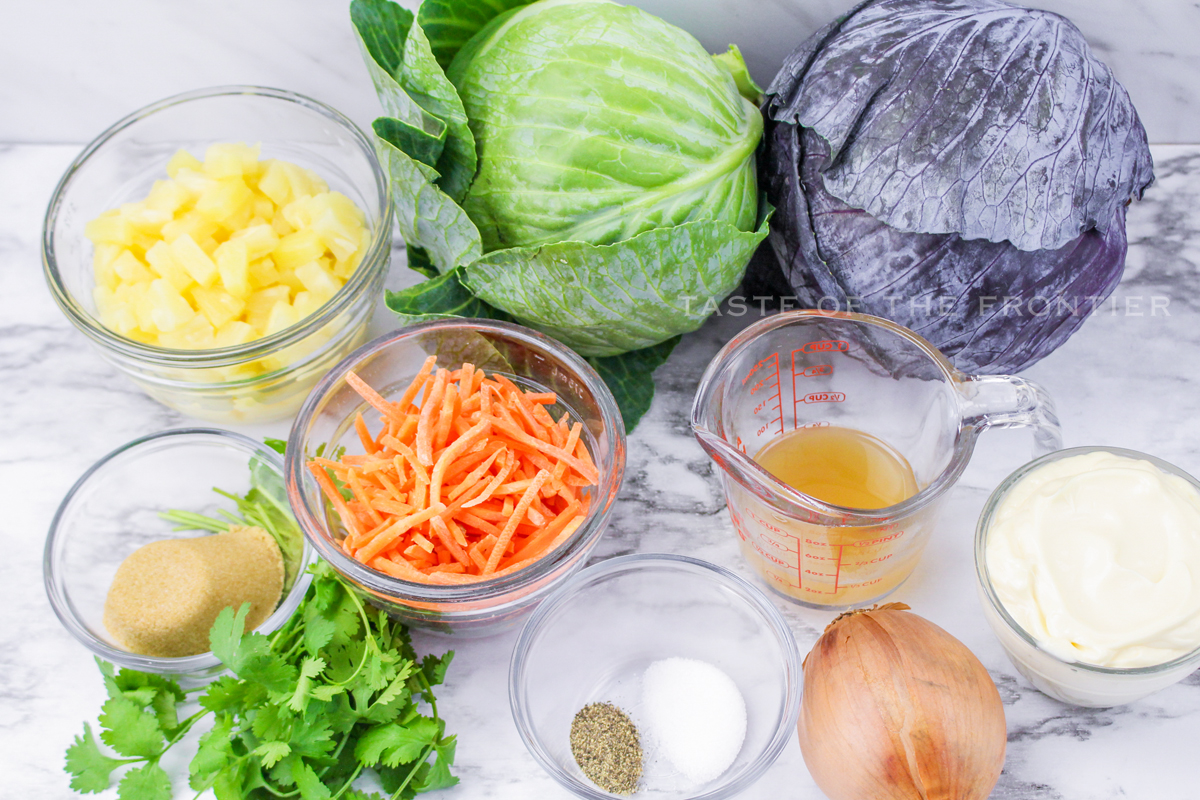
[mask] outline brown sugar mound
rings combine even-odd
[[[246,620],[246,631],[260,626],[279,604],[285,575],[282,557],[275,540],[262,528],[235,526],[226,532],[188,539],[169,539],[148,544],[131,553],[118,568],[106,598],[103,623],[117,642],[133,653],[157,657],[184,657],[210,651],[209,632],[218,614],[226,607],[238,608],[245,602],[252,604]]]

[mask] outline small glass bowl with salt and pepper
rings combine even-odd
[[[782,616],[763,592],[721,567],[688,557],[664,554],[637,554],[614,558],[585,569],[558,588],[532,614],[515,644],[510,670],[510,702],[518,731],[534,759],[559,783],[577,796],[594,800],[616,796],[650,794],[657,798],[717,800],[735,795],[760,779],[794,735],[803,681],[796,641]],[[688,692],[720,694],[720,703],[695,703],[708,709],[694,720],[684,720]],[[701,766],[707,752],[725,764],[718,774]],[[639,777],[635,756],[641,754]]]

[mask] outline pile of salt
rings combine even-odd
[[[747,721],[745,703],[735,683],[720,669],[706,662],[694,659],[674,657],[651,663],[643,677],[643,708],[648,732],[671,764],[690,780],[701,783],[714,779],[728,769],[740,750],[746,733]]]

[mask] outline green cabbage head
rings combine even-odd
[[[691,35],[635,7],[602,0],[425,0],[415,15],[390,0],[353,0],[350,12],[386,115],[373,125],[388,170],[402,234],[409,246],[409,264],[431,278],[414,288],[389,294],[388,305],[406,321],[453,314],[513,319],[558,338],[585,356],[601,359],[655,347],[655,355],[607,365],[617,374],[646,378],[680,334],[694,330],[739,283],[750,256],[767,232],[756,183],[755,152],[763,131],[758,94],[736,49],[711,57]]]
[[[545,0],[499,15],[458,53],[448,74],[462,98],[479,153],[479,169],[462,205],[480,230],[485,250],[576,240],[603,245],[629,239],[645,231],[700,220],[723,220],[746,232],[756,227],[757,191],[753,154],[761,136],[762,120],[758,108],[739,94],[729,71],[711,57],[691,35],[639,9],[601,0]]]

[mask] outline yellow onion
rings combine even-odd
[[[1004,711],[997,689],[982,664],[967,647],[935,624],[907,611],[908,605],[891,603],[840,615],[826,629],[804,661],[804,688],[798,730],[804,760],[817,785],[832,800],[982,800],[990,794],[1003,767],[1006,739]]]

